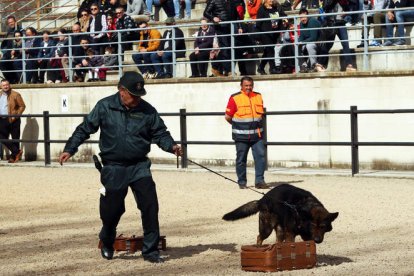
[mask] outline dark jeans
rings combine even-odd
[[[133,54],[132,57],[133,60],[142,74],[149,73],[154,73],[154,67],[153,69],[151,58],[151,54],[154,52],[145,52],[141,53]]]
[[[235,142],[237,155],[236,160],[236,172],[238,177],[238,181],[239,185],[246,185],[247,183],[246,171],[247,155],[251,147],[255,165],[255,184],[264,183],[265,158],[265,149],[264,145],[263,140],[259,140],[254,142],[243,142],[237,141]]]
[[[0,118],[0,139],[8,139],[10,135],[12,139],[19,139],[20,137],[20,128],[21,120],[17,118],[14,122],[10,123],[9,122],[8,118]],[[17,142],[2,142],[2,144],[6,146],[11,152],[12,153],[11,157],[14,158],[19,151],[19,143]]]
[[[141,213],[141,217],[144,234],[142,254],[145,257],[159,255],[158,245],[159,241],[159,230],[158,211],[159,209],[155,183],[151,177],[144,177],[130,184],[137,206]],[[106,247],[111,247],[116,237],[116,228],[122,215],[125,211],[125,198],[128,191],[128,187],[124,187],[124,188],[112,190],[106,188],[106,195],[100,197],[100,215],[103,225],[99,235],[99,237]]]
[[[197,77],[205,77],[207,76],[207,72],[209,56],[210,51],[208,50],[201,50],[200,49],[199,54],[191,53],[189,57],[191,62],[191,66],[192,76]]]
[[[168,74],[172,75],[172,52],[164,52],[162,56],[160,56],[155,52],[153,52],[150,57],[152,63],[154,67],[156,72],[160,75]]]

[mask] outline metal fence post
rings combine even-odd
[[[265,157],[265,170],[268,170],[268,153],[267,136],[267,121],[266,112],[266,108],[264,108],[263,123],[263,139],[265,151],[264,153]]]
[[[351,144],[352,164],[352,176],[359,173],[359,157],[358,136],[358,119],[357,106],[351,106],[350,114],[351,118]]]
[[[51,164],[50,141],[50,130],[49,117],[49,113],[48,111],[44,111],[43,114],[44,133],[44,139],[45,157],[45,166],[49,165]]]
[[[181,160],[181,166],[182,168],[186,168],[188,167],[188,163],[187,146],[187,132],[186,113],[186,109],[180,109],[180,137],[183,154]]]

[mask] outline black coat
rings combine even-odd
[[[216,17],[220,18],[221,21],[229,21],[240,20],[238,16],[237,9],[238,5],[239,6],[243,7],[244,12],[245,10],[245,4],[243,0],[209,0],[207,3],[206,7],[203,14],[204,16],[205,17],[211,21],[213,21],[213,18]]]
[[[257,15],[257,19],[271,18],[274,17],[276,18],[273,20],[256,21],[256,27],[259,32],[265,32],[278,31],[283,29],[283,20],[278,17],[285,17],[286,13],[283,10],[281,5],[274,6],[269,9],[262,5],[259,9]],[[265,33],[260,35],[261,41],[262,39],[263,44],[269,44],[276,43],[279,33]]]
[[[159,45],[158,50],[165,51],[171,51],[172,49],[172,29],[168,30],[166,30],[163,34],[162,40]],[[174,27],[175,31],[175,44],[176,50],[186,50],[185,42],[184,37],[182,30],[177,27]],[[178,51],[180,52],[176,52],[176,58],[181,58],[185,57],[185,51]],[[169,42],[168,47],[164,48],[167,41]],[[170,33],[169,37],[171,38],[167,39],[166,38],[169,32]]]
[[[205,49],[212,48],[214,39],[215,31],[214,27],[213,26],[209,26],[209,27],[207,30],[205,35],[203,37],[201,27],[199,28],[196,39],[194,43],[194,48]]]

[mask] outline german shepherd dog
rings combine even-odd
[[[259,212],[259,234],[257,238],[257,246],[261,246],[264,240],[275,230],[277,242],[294,242],[297,235],[300,235],[304,241],[313,240],[317,243],[321,243],[324,238],[324,234],[332,230],[332,223],[338,216],[339,212],[329,213],[318,199],[308,191],[296,187],[289,184],[281,184],[268,192],[259,200],[252,201],[243,205],[231,212],[224,215],[223,219],[227,221],[232,221],[248,217]]]

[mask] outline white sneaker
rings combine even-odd
[[[56,80],[55,83],[61,83],[61,81],[60,80]]]

